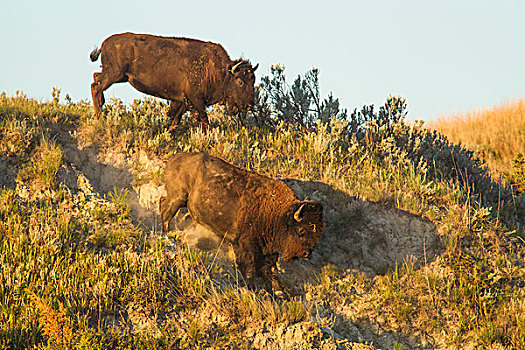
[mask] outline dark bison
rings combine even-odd
[[[91,89],[95,114],[97,118],[105,101],[103,92],[114,83],[128,82],[139,91],[170,101],[168,116],[173,120],[172,127],[176,126],[185,112],[190,110],[200,124],[209,125],[205,107],[218,103],[225,104],[234,112],[249,110],[254,104],[254,72],[258,66],[252,67],[249,61],[239,59],[232,61],[222,46],[218,44],[192,39],[172,37],[164,37],[142,34],[124,33],[110,36],[102,44],[100,49],[95,48],[90,55],[91,60],[96,61],[101,54],[102,72],[93,74],[94,81],[91,85]]]
[[[255,278],[262,277],[268,289],[272,288],[277,295],[281,295],[282,291],[273,269],[280,253],[284,261],[292,261],[298,258],[308,258],[321,236],[324,228],[322,203],[298,200],[291,189],[282,182],[238,168],[218,158],[202,153],[178,153],[168,161],[165,171],[165,183],[167,194],[159,200],[163,231],[167,231],[169,223],[181,207],[186,207],[193,219],[232,243],[239,269],[245,278],[249,287],[254,287]]]

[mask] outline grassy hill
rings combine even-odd
[[[213,127],[207,132],[194,128],[188,119],[175,133],[168,132],[165,103],[152,99],[140,100],[127,107],[117,100],[107,105],[105,116],[95,121],[88,101],[60,103],[59,91],[55,89],[52,102],[38,102],[20,93],[0,98],[0,348],[159,349],[169,348],[262,349],[298,349],[525,348],[524,199],[492,177],[474,153],[432,131],[400,122],[362,126],[359,135],[348,132],[348,123],[338,118],[303,131],[283,122],[275,126],[238,125],[217,108],[210,115]],[[311,258],[280,266],[280,277],[289,297],[281,301],[263,290],[251,291],[244,286],[228,250],[182,213],[170,234],[160,234],[155,202],[162,193],[164,162],[177,151],[202,150],[247,169],[285,180],[300,198],[322,200],[325,210],[326,229]]]
[[[525,162],[524,158],[525,152],[525,100],[521,100],[479,111],[443,117],[429,125],[442,133],[454,142],[461,142],[467,147],[475,151],[476,156],[483,158],[496,178],[502,175],[503,181],[513,184],[523,192],[525,188]]]

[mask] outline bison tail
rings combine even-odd
[[[92,62],[95,62],[98,58],[101,52],[101,49],[98,49],[96,46],[95,48],[90,54],[90,58]]]

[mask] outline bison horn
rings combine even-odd
[[[259,65],[259,63],[257,63],[252,69],[252,73],[253,71],[254,73],[255,69],[256,71]]]
[[[304,202],[294,214],[294,219],[298,222],[300,222],[301,221],[303,217],[303,213],[302,212],[305,205],[305,203]]]
[[[231,73],[235,73],[238,66],[240,66],[243,62],[244,61],[240,61],[232,67],[230,71]]]

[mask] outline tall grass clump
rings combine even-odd
[[[137,149],[142,149],[153,154],[158,154],[160,150],[166,149],[172,142],[172,135],[169,131],[167,114],[168,104],[158,99],[149,98],[144,100],[134,100],[131,106],[124,105],[121,100],[113,99],[104,106],[105,116],[99,120],[90,118],[82,118],[80,131],[82,134],[82,139],[86,142],[92,144],[94,143],[101,147],[112,148],[116,150]]]
[[[49,123],[56,123],[67,124],[77,120],[91,111],[90,103],[85,99],[75,103],[71,100],[70,96],[66,94],[65,103],[60,103],[60,96],[61,90],[53,87],[52,94],[52,100],[48,102],[43,102],[30,98],[24,93],[18,90],[14,96],[8,96],[4,91],[0,95],[0,115],[21,120],[26,120],[31,123],[39,123],[43,126],[49,125]]]
[[[524,155],[519,151],[513,161],[513,166],[511,174],[512,181],[516,186],[518,191],[525,194],[525,159]]]
[[[57,174],[62,164],[63,158],[63,154],[61,149],[54,140],[50,139],[48,136],[42,135],[39,145],[35,148],[33,156],[29,165],[25,170],[25,175],[40,183],[45,187],[54,187]]]

